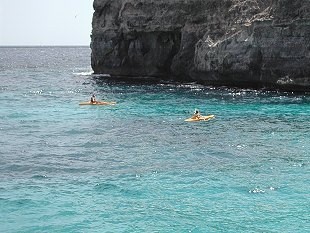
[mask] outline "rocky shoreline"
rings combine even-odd
[[[172,79],[176,81],[193,81],[208,85],[219,85],[260,88],[264,87],[275,89],[305,91],[310,91],[310,1],[306,0],[190,0],[94,0],[94,9],[92,39],[91,43],[92,55],[92,68],[96,74],[107,73],[112,76],[135,77],[149,77],[161,79]]]

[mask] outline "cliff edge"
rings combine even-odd
[[[266,87],[296,90],[310,91],[310,0],[160,0],[94,0],[94,8],[92,38],[91,42],[92,56],[92,67],[95,73],[107,73],[113,76],[166,78],[181,80],[195,81],[205,84],[251,87]]]

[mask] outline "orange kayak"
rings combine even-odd
[[[207,121],[214,118],[216,116],[214,115],[210,115],[206,116],[201,116],[198,118],[189,118],[184,121],[190,122],[205,121]]]
[[[79,105],[114,105],[117,103],[115,102],[109,102],[101,101],[97,101],[94,103],[93,103],[89,101],[87,102],[80,102]]]

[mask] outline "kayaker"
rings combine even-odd
[[[97,103],[96,98],[94,93],[91,98],[90,102],[94,104],[95,103]]]
[[[201,116],[200,112],[198,112],[200,111],[196,109],[193,116],[190,118],[195,119],[199,119]]]

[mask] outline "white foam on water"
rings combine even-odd
[[[80,72],[76,72],[72,73],[75,75],[82,76],[91,76],[93,73],[93,71],[84,71]]]

